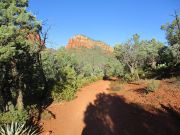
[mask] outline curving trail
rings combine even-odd
[[[81,135],[84,127],[84,113],[86,109],[90,102],[93,102],[95,99],[97,94],[101,93],[105,93],[109,92],[106,90],[109,89],[111,81],[107,81],[101,80],[84,87],[77,93],[77,98],[76,99],[69,102],[66,102],[62,104],[59,103],[50,105],[47,109],[54,113],[56,117],[56,119],[46,120],[48,121],[43,120],[42,123],[43,123],[43,127],[45,130],[45,132],[41,134],[44,135],[49,135],[48,131],[52,131],[52,134],[55,135]]]
[[[180,117],[180,103],[179,105],[180,97],[180,83],[170,83],[165,81],[161,81],[159,88],[154,92],[148,94],[144,94],[147,85],[145,81],[139,82],[135,82],[124,84],[121,88],[117,86],[116,82],[101,80],[84,87],[77,94],[77,98],[69,102],[53,104],[46,108],[56,115],[56,119],[44,120],[40,122],[43,124],[44,131],[41,135],[179,135],[180,131],[179,123]],[[114,87],[120,89],[119,91],[112,91]]]

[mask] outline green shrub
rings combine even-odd
[[[53,83],[49,83],[49,91],[51,94],[51,98],[55,101],[60,101],[64,100],[68,101],[74,99],[76,94],[77,90],[83,86],[95,81],[101,79],[104,74],[104,70],[106,70],[107,75],[110,76],[118,76],[122,75],[123,71],[123,67],[119,62],[113,55],[114,54],[108,54],[104,52],[101,48],[96,48],[88,49],[84,48],[72,49],[67,50],[62,48],[58,50],[47,49],[42,52],[42,60],[43,68],[47,81]]]
[[[60,99],[62,100],[69,101],[75,98],[76,90],[76,89],[70,86],[68,86],[64,89],[63,90],[61,94],[60,92]]]
[[[97,77],[99,76],[92,76],[90,77],[78,78],[77,82],[78,80],[77,84],[78,82],[78,88],[80,88],[84,86],[89,84],[90,83],[94,82],[98,80],[101,80],[103,78],[101,76]]]
[[[150,80],[150,81],[147,86],[146,91],[147,93],[152,92],[154,92],[157,88],[158,90],[159,85],[159,81],[157,80]]]
[[[26,122],[29,118],[28,112],[25,110],[21,111],[15,110],[14,111],[10,111],[3,113],[0,114],[0,124],[6,124],[4,123],[8,124],[12,122],[15,122],[22,123]]]
[[[69,101],[75,98],[75,95],[78,89],[88,84],[96,81],[102,79],[102,77],[93,76],[89,77],[87,77],[77,76],[76,80],[74,77],[70,79],[69,77],[64,83],[60,82],[56,84],[53,88],[51,92],[52,99],[57,102],[65,100],[65,101]]]
[[[40,133],[39,134],[39,129],[37,127],[30,125],[32,126],[28,126],[24,123],[13,122],[9,124],[5,124],[1,126],[0,127],[0,135],[39,135]]]
[[[30,118],[31,118],[33,122],[37,122],[39,118],[40,112],[40,111],[37,106],[38,105],[30,105],[32,106],[27,106],[28,113]]]
[[[63,67],[65,68],[59,69],[60,74],[61,73],[58,80],[53,87],[51,91],[51,95],[53,100],[58,101],[66,100],[68,101],[74,98],[74,96],[78,87],[77,79],[77,75],[75,71],[72,67],[68,66]]]
[[[115,82],[111,82],[110,86],[110,90],[115,92],[118,91],[119,91],[123,89],[123,85],[122,82],[118,81],[113,81]]]
[[[126,74],[123,76],[123,80],[127,82],[131,82],[136,80],[136,79],[135,75],[130,74]]]
[[[73,86],[68,84],[64,85],[59,84],[59,87],[58,85],[54,86],[53,90],[51,92],[52,99],[57,102],[65,100],[66,101],[68,101],[74,99],[77,88],[78,87],[71,87]]]
[[[55,116],[52,112],[48,110],[44,110],[41,114],[41,119],[44,120],[49,120],[53,118],[54,120]]]
[[[140,78],[145,78],[146,76],[146,72],[141,68],[138,69],[138,74]]]

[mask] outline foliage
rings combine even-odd
[[[167,24],[161,26],[161,29],[165,31],[166,33],[166,39],[167,39],[170,46],[169,49],[170,50],[172,54],[170,55],[172,55],[171,58],[173,55],[172,62],[171,61],[172,65],[176,65],[180,63],[180,56],[179,58],[180,52],[180,18],[176,11],[175,12],[174,18],[175,18],[171,23],[167,23]]]
[[[180,43],[178,44],[179,43],[175,44],[172,46],[170,48],[171,51],[174,59],[173,60],[173,61],[175,64],[176,65],[180,63]]]
[[[0,129],[0,135],[38,135],[39,133],[38,129],[37,127],[29,126],[28,126],[24,123],[13,122],[10,124],[6,124],[1,126]]]
[[[45,80],[43,76],[41,65],[39,52],[40,52],[43,46],[40,42],[40,40],[37,40],[36,37],[40,38],[41,24],[31,13],[27,11],[28,4],[28,0],[7,0],[9,1],[2,0],[0,3],[0,85],[0,91],[2,103],[1,111],[6,111],[5,107],[9,101],[16,105],[18,110],[22,110],[30,102],[30,104],[40,98],[41,98],[45,85]],[[26,101],[23,100],[26,99]]]
[[[69,100],[67,101],[74,99],[77,89],[88,83],[92,82],[100,78],[105,74],[109,76],[119,76],[123,74],[123,67],[113,55],[105,53],[104,51],[99,48],[85,49],[87,48],[78,48],[67,50],[63,49],[65,48],[61,48],[57,50],[49,49],[45,49],[45,50],[41,52],[42,58],[42,63],[44,71],[49,87],[49,92],[51,96],[52,99],[56,101]]]
[[[90,83],[94,82],[98,80],[101,80],[103,78],[101,76],[97,77],[99,76],[94,76],[88,77],[78,76],[77,81],[77,85],[78,83],[77,87],[80,88],[84,86],[89,84]]]
[[[7,123],[8,124],[12,122],[24,123],[25,122],[28,120],[29,120],[29,116],[27,111],[26,110],[22,111],[14,110],[15,111],[10,111],[3,113],[0,114],[0,124],[4,124]]]
[[[149,81],[146,89],[146,91],[147,93],[152,92],[154,92],[157,88],[158,90],[159,85],[159,81],[157,80],[150,80],[150,83]]]
[[[28,115],[30,119],[31,122],[36,122],[40,119],[39,118],[41,111],[40,110],[41,108],[36,105],[30,105],[32,106],[27,106],[27,109],[26,110],[28,111]]]
[[[158,53],[159,53],[160,58],[158,63],[161,64],[165,64],[163,65],[169,66],[173,64],[173,55],[171,50],[170,47],[164,46],[164,47],[160,49]]]
[[[112,57],[108,58],[108,59],[105,65],[104,66],[104,74],[106,74],[108,76],[120,77],[124,75],[124,65],[118,61],[115,57]]]
[[[166,33],[166,38],[168,41],[169,45],[173,46],[175,44],[180,43],[180,18],[175,10],[175,16],[174,14],[175,19],[170,23],[166,23],[166,24],[161,26],[161,29],[165,31]]]
[[[87,48],[83,48],[83,47],[81,48],[76,48],[68,50],[68,54],[72,55],[73,58],[76,59],[77,63],[77,67],[75,67],[75,69],[77,72],[77,73],[86,77],[93,76],[104,76],[104,75],[106,71],[104,70],[108,70],[110,72],[107,74],[111,75],[114,73],[117,68],[121,66],[119,62],[117,60],[113,55],[102,50],[101,48],[97,47],[89,49]],[[116,65],[116,69],[115,67]]]
[[[125,79],[126,77],[129,81],[131,78],[139,79],[139,71],[142,71],[143,68],[147,68],[149,66],[152,68],[156,68],[157,63],[158,61],[159,55],[158,53],[160,49],[161,49],[163,45],[162,43],[155,40],[156,39],[149,40],[151,41],[144,40],[140,41],[139,38],[140,37],[136,34],[134,34],[132,39],[128,40],[126,43],[118,45],[115,46],[114,51],[115,55],[118,60],[125,65],[125,67],[126,71],[130,72],[132,77],[128,76],[130,75],[126,75]]]
[[[164,47],[163,43],[160,42],[155,39],[153,39],[149,41],[143,40],[141,43],[141,44],[144,48],[146,52],[145,61],[145,66],[149,66],[153,69],[155,69],[159,60],[160,56],[159,51]]]
[[[49,120],[56,117],[53,115],[55,114],[51,114],[53,113],[48,110],[44,110],[41,115],[41,119],[44,120]]]
[[[74,99],[73,98],[77,88],[77,78],[76,73],[74,67],[74,62],[71,56],[66,53],[63,52],[65,51],[60,50],[58,51],[50,50],[46,50],[42,52],[42,59],[44,72],[49,86],[49,90],[51,94],[50,94],[52,98],[53,99],[57,101]]]
[[[127,73],[123,76],[123,81],[127,82],[131,82],[136,80],[136,77],[134,75]]]
[[[156,75],[161,76],[168,74],[173,70],[179,71],[180,65],[180,36],[179,23],[180,19],[176,12],[175,14],[175,18],[172,22],[162,26],[162,29],[166,31],[166,36],[170,46],[165,46],[160,42],[154,39],[150,40],[140,40],[140,36],[136,34],[129,40],[126,42],[115,46],[113,54],[104,51],[100,47],[88,48],[79,48],[69,49],[61,48],[56,50],[54,49],[45,49],[44,45],[44,41],[41,40],[42,36],[41,34],[42,30],[41,22],[38,21],[34,15],[27,10],[28,4],[28,0],[1,0],[0,3],[0,85],[0,123],[6,123],[17,122],[21,123],[25,122],[33,115],[39,115],[36,107],[37,103],[41,106],[45,101],[50,99],[54,101],[70,100],[74,99],[76,93],[79,88],[91,82],[104,78],[119,77],[128,82],[147,77],[146,73],[156,73]],[[147,91],[148,92],[154,91],[159,85],[157,81],[153,80],[148,84]],[[114,86],[121,90],[121,86]],[[28,112],[24,110],[28,108]]]

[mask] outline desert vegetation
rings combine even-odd
[[[167,45],[155,39],[148,40],[140,38],[140,35],[136,34],[132,35],[132,38],[123,43],[115,45],[112,52],[107,52],[98,46],[92,48],[80,47],[68,49],[64,47],[58,49],[46,48],[46,32],[44,32],[42,22],[38,21],[34,15],[27,10],[28,4],[28,0],[1,0],[0,3],[0,126],[0,134],[5,135],[23,134],[33,135],[38,134],[42,129],[35,127],[41,118],[43,111],[53,102],[60,102],[69,101],[75,99],[77,91],[82,87],[92,82],[99,80],[110,80],[113,78],[118,81],[112,83],[112,89],[117,92],[125,89],[124,85],[133,82],[145,80],[148,80],[144,89],[146,95],[151,94],[157,90],[160,85],[160,81],[169,78],[175,78],[168,81],[177,82],[180,75],[180,18],[176,11],[174,19],[173,21],[161,26],[161,29],[165,31],[168,44]],[[98,107],[101,103],[98,102],[102,100],[99,95],[97,105]],[[111,96],[103,95],[109,99],[113,98]]]

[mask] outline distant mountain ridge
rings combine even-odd
[[[92,48],[96,47],[96,46],[101,48],[105,51],[109,52],[113,52],[113,48],[105,43],[103,42],[94,40],[87,37],[83,35],[77,35],[75,36],[69,40],[67,45],[66,48],[68,49],[82,47],[88,48]]]

